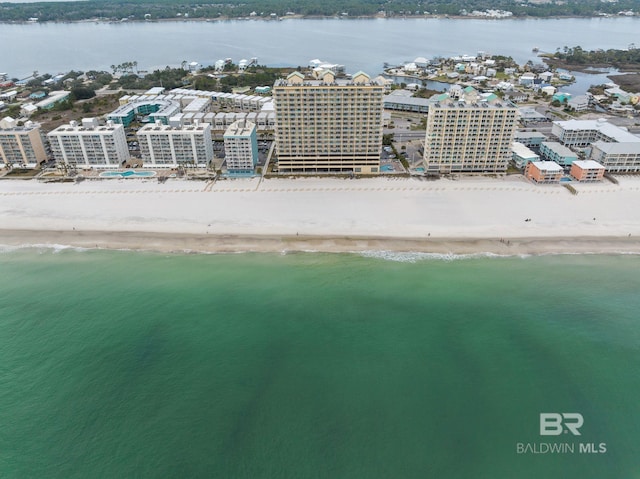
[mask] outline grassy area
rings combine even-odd
[[[524,172],[519,168],[512,164],[509,164],[507,168],[506,174],[508,175],[521,174]]]
[[[640,91],[640,73],[631,73],[623,75],[612,75],[608,77],[621,87],[624,90],[628,92],[635,92]]]

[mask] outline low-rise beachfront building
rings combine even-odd
[[[529,148],[539,149],[542,143],[543,142],[548,140],[547,136],[541,132],[533,131],[516,131],[514,135],[514,141],[518,142]]]
[[[512,152],[513,154],[512,158],[517,168],[525,168],[528,163],[535,161],[539,161],[540,159],[539,155],[538,155],[523,144],[514,141],[512,148]]]
[[[563,168],[555,162],[549,161],[538,161],[528,163],[525,169],[525,177],[539,184],[559,183],[563,175]]]
[[[326,70],[320,79],[315,80],[305,77],[301,72],[293,72],[286,79],[278,80],[273,89],[276,122],[275,129],[275,139],[279,172],[379,174],[382,147],[384,86],[372,81],[366,73],[358,72],[349,79],[337,79],[332,71]]]
[[[47,134],[54,158],[59,162],[69,165],[102,168],[119,168],[129,157],[128,148],[125,135],[124,126],[108,121],[106,125],[100,126],[96,118],[85,118],[80,125],[74,121],[67,125],[63,125]]]
[[[146,125],[138,130],[137,135],[144,166],[172,168],[183,165],[207,167],[213,159],[213,145],[211,137],[211,125],[204,123],[178,127],[165,125],[158,121],[153,125]]]
[[[599,141],[593,144],[589,158],[603,165],[608,173],[621,173],[640,172],[640,142],[611,143]]]
[[[445,174],[463,172],[480,172],[493,173],[506,171],[509,162],[512,158],[512,144],[518,118],[518,111],[515,105],[495,98],[490,101],[482,101],[478,93],[473,88],[467,87],[459,100],[448,98],[446,94],[439,97],[429,109],[425,138],[424,159],[427,174]]]
[[[232,175],[244,175],[253,174],[258,161],[257,129],[254,123],[244,120],[239,120],[230,125],[224,133],[224,143],[225,157],[227,172]]]
[[[624,143],[625,142],[640,142],[640,137],[634,135],[624,128],[616,126],[603,119],[595,120],[573,120],[564,121],[557,121],[553,123],[551,133],[558,138],[563,145],[571,147],[585,147],[591,144],[599,141]]]
[[[3,164],[31,168],[36,167],[47,160],[47,154],[44,139],[38,123],[26,122],[24,126],[18,126],[14,119],[4,120],[0,121],[0,159]]]
[[[605,171],[605,167],[596,161],[590,160],[579,160],[573,162],[571,167],[570,174],[574,179],[580,182],[594,182],[601,181],[604,176]]]
[[[577,154],[575,153],[565,146],[557,142],[542,142],[540,149],[540,156],[546,161],[550,161],[555,162],[563,166],[570,166],[573,162],[577,160]]]

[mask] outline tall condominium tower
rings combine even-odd
[[[47,160],[47,154],[42,134],[39,125],[28,121],[24,126],[17,126],[17,122],[9,117],[0,122],[0,163],[11,165],[20,166],[34,167]]]
[[[382,138],[382,120],[384,87],[374,82],[364,72],[358,72],[349,79],[336,79],[332,71],[324,71],[317,79],[307,78],[300,72],[293,72],[287,78],[276,82],[273,89],[273,95],[276,118],[275,135],[279,171],[284,172],[352,173],[373,174],[379,173]]]
[[[424,157],[427,173],[442,174],[461,172],[501,172],[506,171],[508,163],[512,155],[511,148],[517,123],[517,108],[510,102],[502,101],[495,94],[482,98],[472,87],[467,87],[460,99],[453,99],[446,94],[440,95],[429,108],[425,140]]]
[[[100,126],[96,118],[85,118],[80,125],[73,120],[69,125],[61,126],[47,134],[55,158],[58,162],[80,166],[107,167],[120,167],[124,161],[130,159],[123,125],[113,123],[109,120],[105,126]]]
[[[204,123],[198,123],[193,125],[177,127],[165,125],[158,121],[153,125],[146,125],[138,130],[137,135],[143,160],[145,166],[163,166],[170,167],[187,164],[191,165],[208,166],[213,158],[213,145],[211,135],[211,125]]]

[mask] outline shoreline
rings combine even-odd
[[[207,254],[205,253],[298,253],[307,252],[330,253],[351,253],[384,252],[450,255],[487,255],[508,256],[562,254],[640,254],[640,238],[613,236],[549,237],[525,237],[505,239],[495,238],[403,238],[384,236],[379,237],[318,235],[295,236],[285,235],[204,235],[200,234],[118,231],[13,230],[0,228],[0,244],[16,248],[63,247],[90,249],[123,250],[142,252]]]
[[[11,25],[64,24],[97,23],[115,24],[138,23],[192,22],[207,22],[211,23],[235,21],[255,21],[276,22],[288,20],[333,20],[337,19],[346,21],[353,20],[392,20],[421,19],[430,20],[434,19],[449,20],[485,20],[489,21],[520,20],[577,19],[624,18],[617,15],[611,15],[607,17],[596,15],[587,16],[555,15],[539,17],[526,15],[522,16],[496,17],[461,15],[407,15],[385,16],[375,15],[343,16],[298,15],[284,16],[275,18],[263,17],[228,17],[196,18],[172,17],[152,19],[129,19],[125,22],[101,18],[89,18],[77,20],[52,20],[32,22],[27,20],[19,21],[0,21],[0,24]],[[17,3],[9,5],[30,5],[30,3]]]

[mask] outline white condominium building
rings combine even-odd
[[[424,158],[427,173],[436,174],[444,174],[460,172],[505,172],[512,155],[512,144],[517,123],[517,109],[513,103],[502,101],[494,95],[482,99],[473,88],[468,86],[460,100],[454,100],[446,94],[440,95],[429,109],[425,139]]]
[[[640,142],[640,138],[632,134],[627,130],[612,124],[603,119],[595,120],[573,120],[564,121],[557,121],[553,123],[552,129],[551,133],[556,136],[563,145],[573,147],[585,147],[591,144],[599,141],[625,143]]]
[[[225,132],[223,136],[224,140],[225,158],[227,170],[230,174],[252,174],[258,160],[258,152],[256,126],[254,123],[244,120],[239,120],[230,125]]]
[[[28,121],[24,126],[17,126],[15,120],[11,119],[6,119],[0,122],[0,162],[9,165],[13,165],[27,167],[34,167],[47,160],[47,155],[43,138],[39,125]]]
[[[203,123],[180,127],[165,125],[157,121],[155,125],[146,125],[138,130],[137,136],[143,161],[145,166],[171,167],[188,164],[204,167],[208,166],[213,159],[213,145],[211,135],[211,125]]]
[[[626,129],[612,124],[603,119],[598,120],[580,120],[558,121],[553,123],[552,132],[565,145],[580,148],[591,146],[589,158],[603,165],[608,173],[619,173],[640,172],[640,137],[631,133]]]
[[[287,78],[276,82],[273,89],[273,96],[276,120],[275,135],[279,172],[346,172],[368,174],[379,174],[383,124],[382,120],[384,87],[371,80],[365,73],[358,72],[350,79],[336,79],[333,72],[325,71],[319,79],[309,79],[299,72],[292,73]]]
[[[82,119],[81,125],[74,121],[69,124],[59,127],[47,134],[55,160],[71,165],[118,168],[129,158],[129,154],[123,125],[118,124],[108,121],[106,125],[100,126],[95,118]]]
[[[614,143],[599,141],[593,144],[590,156],[590,159],[595,161],[603,165],[608,173],[636,173],[640,172],[640,142],[630,142]]]

